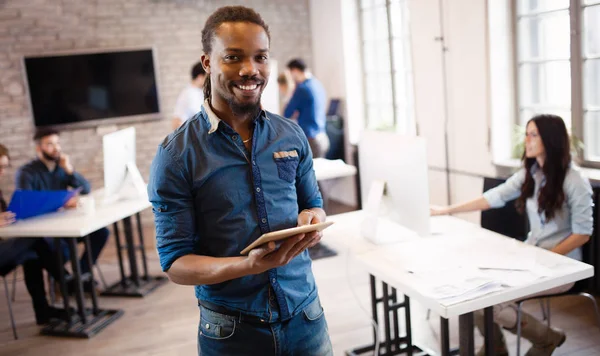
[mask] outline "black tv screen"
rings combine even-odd
[[[54,126],[77,123],[86,124],[101,124],[113,119],[140,117],[148,118],[157,117],[160,110],[152,49],[139,50],[36,57],[25,57],[24,62],[35,126]]]

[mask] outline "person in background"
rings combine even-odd
[[[582,260],[581,246],[589,240],[593,230],[593,193],[590,183],[571,163],[569,136],[563,119],[554,115],[538,115],[529,120],[526,127],[525,150],[523,157],[524,166],[504,183],[486,192],[480,197],[474,200],[443,208],[431,207],[431,215],[438,215],[485,210],[504,206],[507,202],[517,198],[517,209],[527,214],[531,230],[525,242],[577,260]],[[551,328],[531,315],[522,311],[522,335],[532,343],[532,347],[525,355],[551,355],[555,348],[563,344],[566,338],[565,333],[557,329]],[[512,333],[517,333],[517,309],[515,304],[510,302],[494,306],[494,320],[496,324],[494,332],[497,355],[509,355],[504,338],[498,324]],[[537,296],[566,292],[572,287],[572,283],[537,294]],[[483,335],[483,312],[479,311],[475,315],[475,323]],[[477,355],[484,355],[483,348]]]
[[[297,121],[308,139],[311,149],[314,158],[322,158],[326,155],[330,145],[329,139],[326,133],[326,93],[321,83],[308,72],[306,65],[302,59],[294,59],[289,62],[287,66],[296,85],[294,92],[285,109],[284,116],[291,119],[297,112]]]
[[[172,129],[174,130],[181,126],[185,121],[197,114],[200,110],[204,100],[203,89],[202,90],[206,76],[206,72],[199,61],[191,68],[191,83],[179,94],[175,106],[174,117],[172,121]]]
[[[50,306],[46,298],[46,294],[42,269],[46,269],[53,278],[59,279],[59,265],[52,254],[51,249],[47,242],[43,239],[35,238],[16,238],[5,240],[0,239],[0,270],[7,269],[9,270],[22,263],[23,267],[26,287],[31,297],[37,325],[47,324],[51,319],[58,318],[64,318],[66,314],[63,309],[55,308]],[[7,211],[7,204],[0,190],[0,229],[15,222],[15,214],[11,212]],[[10,160],[9,151],[4,145],[0,144],[0,179],[4,174],[9,166]]]
[[[206,99],[201,112],[160,144],[151,166],[148,193],[155,217],[157,248],[162,268],[174,283],[194,286],[200,310],[198,338],[198,354],[204,356],[219,355],[333,355],[323,308],[320,302],[307,248],[316,244],[323,237],[321,232],[294,235],[284,240],[277,248],[275,242],[257,247],[242,257],[239,252],[264,233],[281,229],[324,222],[326,218],[316,180],[308,142],[300,127],[294,122],[263,110],[260,105],[260,98],[269,78],[270,37],[268,27],[254,10],[240,6],[227,6],[219,9],[208,17],[202,33],[202,62],[208,74],[204,89]]]
[[[81,188],[81,194],[90,194],[90,184],[83,176],[75,171],[69,156],[61,151],[59,131],[49,128],[37,129],[34,136],[37,158],[19,168],[16,175],[16,181],[17,189],[30,190],[44,190],[48,191],[74,189]],[[87,254],[91,254],[93,264],[95,264],[109,236],[108,228],[103,228],[89,234],[91,251],[85,250],[80,260],[81,272],[86,273],[90,272],[91,267],[88,262]],[[65,204],[65,208],[74,208],[78,205],[76,196]],[[84,283],[84,290],[89,292],[95,283],[88,281]],[[77,242],[83,242],[83,238],[79,238]],[[64,244],[67,253],[66,244]]]
[[[280,108],[285,108],[290,100],[294,90],[294,84],[292,79],[288,72],[283,72],[278,75],[277,80],[279,91],[280,104]]]

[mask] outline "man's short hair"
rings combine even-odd
[[[59,131],[51,127],[42,127],[44,128],[40,128],[36,129],[33,139],[34,141],[39,143],[39,141],[45,137],[53,135],[59,135],[60,133]]]
[[[198,76],[203,75],[203,76],[207,74],[206,73],[203,67],[201,62],[197,62],[192,68],[191,71],[191,76],[192,80],[195,80]]]
[[[303,59],[297,58],[292,60],[287,64],[287,68],[291,70],[292,69],[297,69],[303,72],[306,70],[306,64]]]

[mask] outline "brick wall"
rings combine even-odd
[[[8,198],[13,193],[15,168],[34,158],[34,147],[31,139],[34,129],[32,115],[29,107],[22,65],[22,56],[69,51],[76,51],[109,48],[114,49],[145,46],[154,46],[158,60],[161,103],[164,120],[136,123],[138,165],[143,176],[147,179],[150,164],[157,145],[170,130],[170,119],[178,92],[188,83],[190,67],[201,57],[201,30],[208,15],[222,5],[242,5],[255,8],[261,14],[271,29],[272,41],[271,45],[272,55],[281,65],[293,57],[302,56],[311,62],[311,51],[308,0],[249,0],[245,1],[187,0],[0,0],[0,142],[11,149],[12,167],[0,181],[0,187]],[[103,162],[101,136],[95,128],[62,132],[61,139],[63,150],[72,157],[76,169],[87,177],[95,189],[103,186]],[[123,123],[119,128],[131,126]],[[149,216],[143,220],[150,223]]]

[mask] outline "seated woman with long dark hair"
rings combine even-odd
[[[507,202],[517,198],[517,209],[527,215],[531,230],[525,242],[578,260],[582,259],[581,246],[588,241],[593,230],[593,193],[589,181],[571,164],[570,145],[569,138],[563,119],[554,115],[539,115],[532,118],[527,124],[523,159],[524,167],[512,176],[503,184],[484,193],[483,196],[471,201],[443,208],[431,208],[431,215],[439,215],[482,210],[501,207]],[[551,355],[555,348],[563,344],[566,338],[564,332],[549,327],[529,314],[522,311],[522,335],[533,343],[526,355]],[[516,333],[517,311],[515,303],[504,303],[494,307],[495,334],[498,355],[508,355],[504,338],[498,324],[511,332]],[[573,283],[537,294],[544,295],[565,292],[572,288]],[[483,314],[480,312],[475,314],[475,321],[479,330],[483,333]]]
[[[31,297],[35,314],[37,325],[47,324],[53,318],[63,318],[65,315],[64,309],[54,308],[49,305],[46,298],[42,268],[47,270],[54,279],[58,280],[59,276],[59,265],[52,253],[49,245],[44,239],[34,238],[17,238],[5,240],[0,239],[0,271],[8,273],[18,265],[22,264],[24,272],[26,287]],[[7,205],[0,190],[0,237],[1,235],[1,228],[14,222],[16,216],[11,212],[6,211]],[[2,176],[9,165],[10,160],[9,151],[5,146],[0,144],[0,177]]]

